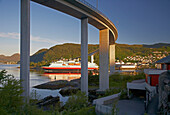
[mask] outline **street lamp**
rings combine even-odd
[[[98,10],[98,0],[96,0],[96,7]]]

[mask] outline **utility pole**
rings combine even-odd
[[[96,0],[96,7],[98,10],[98,0]]]

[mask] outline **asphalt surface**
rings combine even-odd
[[[144,99],[142,98],[143,99],[139,98],[134,98],[130,100],[119,100],[117,105],[118,115],[144,115],[145,111],[144,106]]]

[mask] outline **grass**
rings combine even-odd
[[[128,82],[132,82],[130,81],[141,79],[145,79],[145,74],[143,73],[139,73],[136,75],[125,75],[118,73],[116,73],[112,75],[109,77],[109,85],[111,88],[114,87],[122,88],[126,88],[126,83]],[[89,87],[95,88],[93,87],[99,87],[99,75],[94,75],[96,76],[89,76],[88,83],[89,81]]]
[[[96,115],[95,110],[95,106],[89,106],[91,107],[87,107],[79,110],[75,112],[72,112],[68,113],[68,112],[65,114],[70,115]]]
[[[111,88],[104,93],[106,94],[101,97],[106,96],[118,93],[122,91],[126,90],[127,86],[127,84],[126,86],[127,82],[132,82],[130,81],[141,79],[145,79],[145,74],[143,73],[139,73],[135,75],[126,75],[118,73],[116,73],[112,75],[109,78],[109,87]],[[99,88],[99,75],[94,75],[96,76],[89,76],[89,88]]]

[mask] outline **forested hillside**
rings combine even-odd
[[[49,62],[57,60],[63,58],[67,58],[65,59],[80,57],[81,55],[81,45],[79,44],[75,44],[68,43],[61,45],[57,45],[52,47],[49,49],[44,49],[40,50],[33,55],[31,57],[31,62],[35,62],[35,63],[43,61],[43,60]],[[94,51],[100,47],[97,45],[89,45],[88,48],[88,52],[90,53]]]
[[[67,44],[58,45],[54,46],[49,49],[42,49],[37,52],[33,55],[31,57],[31,62],[37,63],[38,62],[44,61],[45,62],[50,62],[55,61],[62,58],[67,58],[65,59],[80,57],[81,55],[81,45],[79,44],[65,43]],[[154,51],[165,52],[165,51],[170,52],[170,44],[168,47],[168,44],[165,44],[165,47],[163,44],[159,45],[147,45],[147,48],[146,45],[136,45],[120,44],[116,44],[116,59],[122,60],[123,59],[128,56],[133,56],[137,55],[146,56],[153,53]],[[88,48],[88,52],[90,53],[98,49],[99,47],[99,45],[95,45],[89,44]],[[98,52],[95,56],[95,61],[98,65],[99,61],[99,54]],[[156,47],[156,46],[159,48],[149,48],[153,46]],[[90,56],[89,59],[90,61]]]

